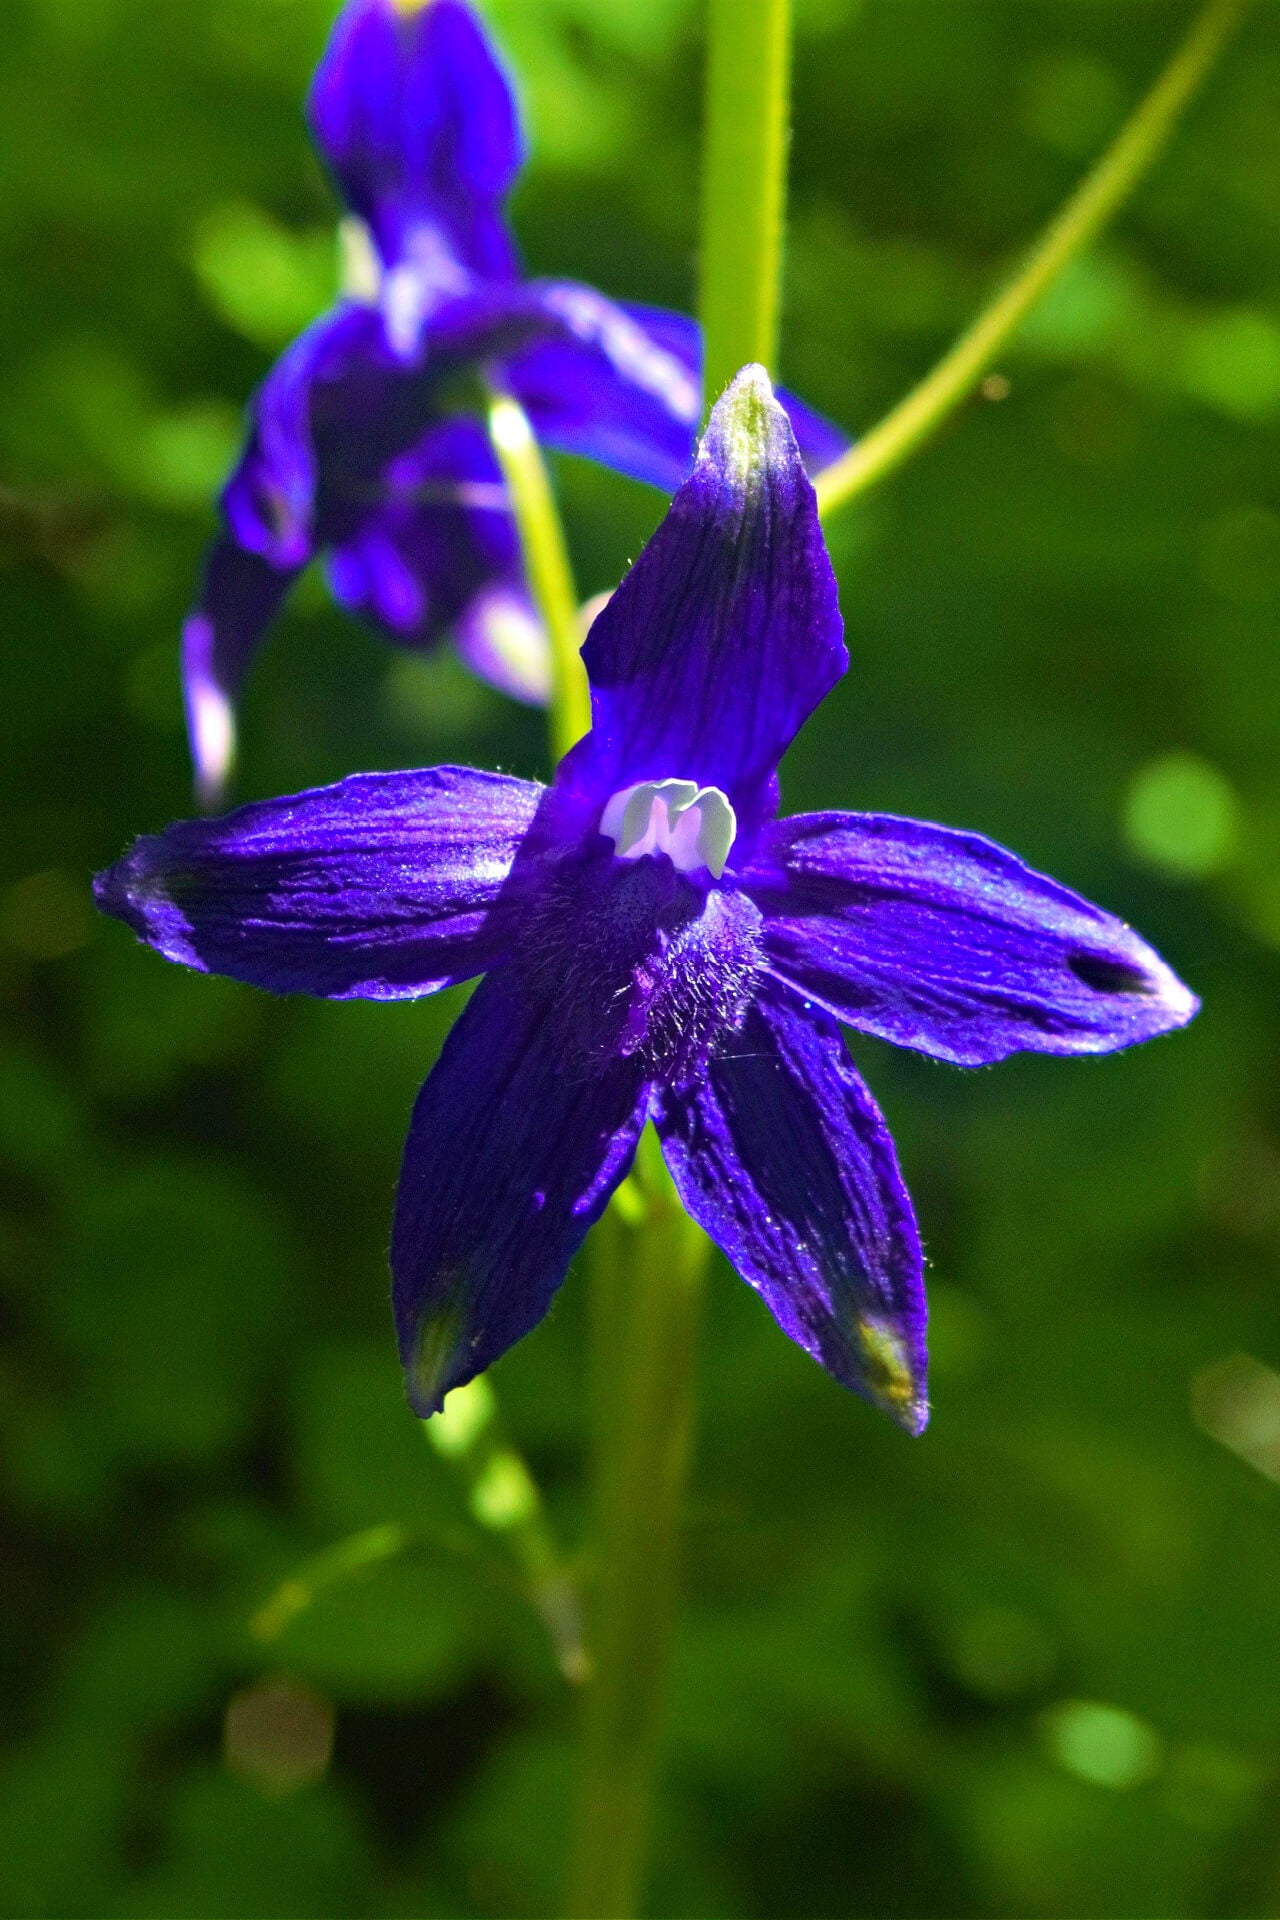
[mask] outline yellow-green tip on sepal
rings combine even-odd
[[[459,1289],[453,1289],[420,1323],[405,1369],[407,1397],[414,1412],[423,1419],[439,1413],[449,1390],[465,1382],[466,1370],[460,1363],[460,1349],[465,1336],[466,1318]]]
[[[743,492],[752,490],[773,461],[790,453],[798,456],[789,420],[774,395],[768,372],[760,364],[748,364],[739,371],[714,406],[699,451],[699,461],[714,463],[722,479]]]
[[[863,1391],[872,1402],[911,1434],[918,1435],[927,1424],[929,1409],[923,1380],[916,1374],[905,1339],[884,1321],[862,1314],[855,1323],[855,1339],[861,1366]]]

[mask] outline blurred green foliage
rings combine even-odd
[[[856,1042],[897,1133],[932,1259],[936,1414],[912,1443],[794,1352],[723,1266],[711,1287],[687,1583],[651,1902],[665,1915],[1216,1915],[1280,1913],[1280,1105],[1280,455],[1280,12],[1263,4],[1117,232],[1063,281],[977,402],[892,485],[831,529],[855,665],[787,762],[787,806],[876,806],[983,829],[1138,923],[1205,998],[1192,1030],[1127,1058],[958,1073]],[[537,1915],[555,1900],[574,1707],[543,1628],[469,1512],[464,1485],[401,1405],[383,1258],[402,1126],[457,1003],[310,1006],[176,973],[87,909],[89,872],[189,804],[174,644],[246,393],[334,281],[336,210],[302,132],[298,104],[331,15],[325,0],[6,0],[0,37],[0,547],[0,801],[0,1260],[0,1911],[17,1915]],[[1126,0],[808,0],[800,7],[784,374],[851,430],[870,422],[926,367],[1119,122],[1184,24],[1185,8]],[[515,211],[531,266],[686,307],[692,298],[700,63],[693,0],[491,0],[529,109],[535,156]],[[439,661],[392,658],[305,582],[262,661],[244,712],[246,795],[442,756],[542,771],[540,726]],[[495,1371],[504,1415],[569,1543],[583,1522],[584,1304],[576,1275],[551,1319]],[[557,468],[584,594],[612,584],[662,511],[657,495],[567,462]],[[248,1625],[284,1579],[351,1532],[390,1525],[411,1543],[326,1588],[268,1645]]]

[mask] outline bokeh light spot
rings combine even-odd
[[[1150,1779],[1160,1769],[1162,1754],[1160,1738],[1149,1724],[1119,1706],[1091,1700],[1065,1700],[1048,1709],[1038,1722],[1041,1737],[1052,1758],[1065,1770],[1094,1785],[1114,1790],[1131,1789]]]
[[[1240,826],[1240,805],[1233,788],[1221,772],[1197,754],[1175,750],[1150,761],[1137,772],[1130,786],[1123,812],[1123,832],[1128,849],[1140,861],[1180,880],[1207,878],[1229,865],[1237,849]]]
[[[333,1749],[335,1718],[333,1705],[314,1689],[286,1677],[262,1681],[232,1696],[224,1718],[224,1755],[228,1768],[271,1796],[286,1796],[320,1780],[328,1769]]]
[[[1192,1411],[1199,1428],[1265,1476],[1280,1483],[1280,1374],[1246,1353],[1231,1354],[1201,1370],[1193,1378],[1191,1392]]]

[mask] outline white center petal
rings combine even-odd
[[[618,857],[634,860],[656,851],[667,855],[680,872],[708,871],[718,880],[722,875],[736,834],[736,817],[727,797],[716,787],[699,788],[691,781],[672,778],[638,784],[613,795],[603,812],[599,830],[614,841]]]

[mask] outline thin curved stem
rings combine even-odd
[[[563,530],[541,450],[523,409],[509,396],[497,395],[490,400],[488,415],[490,439],[504,475],[516,523],[531,594],[548,635],[551,658],[551,694],[548,714],[552,760],[557,761],[590,727],[590,696],[580,654],[582,641],[577,596]]]
[[[1023,319],[1066,265],[1093,241],[1143,177],[1167,141],[1179,117],[1207,75],[1251,0],[1207,0],[1187,35],[1112,144],[1036,241],[1013,278],[916,388],[838,460],[826,468],[815,480],[820,514],[825,518],[888,476],[909,457],[970,394]]]
[[[442,1412],[420,1425],[427,1443],[457,1473],[465,1488],[472,1521],[494,1541],[547,1632],[559,1667],[567,1680],[578,1685],[587,1676],[578,1588],[560,1552],[537,1485],[525,1461],[505,1435],[493,1389],[485,1375],[449,1392]],[[443,1530],[425,1531],[394,1520],[350,1534],[305,1559],[252,1615],[250,1629],[262,1642],[274,1642],[329,1589],[413,1548],[472,1552],[473,1542]]]

